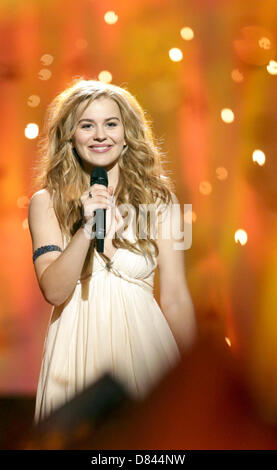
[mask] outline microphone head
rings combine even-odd
[[[108,180],[107,171],[102,167],[96,167],[91,171],[90,180],[90,186],[92,186],[94,184],[101,184],[107,187],[108,187]]]

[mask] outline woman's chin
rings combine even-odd
[[[97,158],[97,160],[91,161],[85,161],[84,164],[85,169],[88,173],[92,168],[97,167],[103,167],[108,171],[117,166],[119,157],[116,159],[112,161],[108,160],[103,157],[104,158]]]

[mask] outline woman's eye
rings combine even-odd
[[[108,124],[108,128],[109,127],[117,126],[117,123],[113,122],[109,122]],[[91,124],[86,124],[81,127],[82,129],[85,128],[89,128],[87,127],[91,126]]]

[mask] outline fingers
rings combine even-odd
[[[82,203],[84,203],[88,198],[94,201],[95,203],[100,202],[107,201],[111,200],[111,195],[112,191],[105,187],[105,186],[97,184],[95,184],[92,186],[82,194],[81,198],[80,198]]]
[[[97,209],[109,209],[112,205],[112,197],[108,188],[103,185],[95,184],[89,187],[89,189],[84,192],[80,198],[83,206],[83,215],[85,222],[92,221],[94,217],[95,211]]]
[[[86,191],[85,191],[84,195],[88,196],[89,194],[90,193],[95,196],[99,195],[100,196],[108,196],[109,194],[108,190],[105,186],[96,184],[92,186]]]
[[[94,184],[87,189],[81,196],[81,200],[83,207],[83,214],[85,221],[93,221],[96,209],[107,209],[106,218],[106,234],[110,234],[112,238],[116,230],[121,227],[124,221],[119,210],[115,205],[114,196],[114,190],[113,186],[104,187],[104,185]],[[92,193],[90,198],[89,193]]]

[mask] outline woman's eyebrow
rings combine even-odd
[[[96,122],[92,119],[86,118],[79,120],[79,122],[85,121],[94,122]],[[113,119],[117,119],[119,121],[121,120],[117,117],[108,117],[110,118],[106,118],[105,121],[107,121]]]

